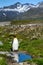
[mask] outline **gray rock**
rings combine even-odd
[[[3,44],[1,40],[0,42],[0,46],[3,46]]]

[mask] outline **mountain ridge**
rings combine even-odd
[[[42,17],[43,19],[43,2],[41,2],[36,5],[28,3],[22,4],[19,2],[18,2],[13,5],[8,6],[6,7],[0,8],[0,19],[1,21],[6,20],[4,21],[9,20],[7,21],[12,20],[23,20],[27,19],[25,20],[32,18],[38,18]],[[40,15],[41,15],[41,16],[40,17]]]

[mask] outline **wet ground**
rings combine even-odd
[[[17,62],[18,58],[18,53],[15,54],[14,52],[9,52],[11,53],[7,52],[2,52],[1,50],[0,54],[4,54],[2,55],[6,54],[7,56],[6,55],[6,60],[8,65],[30,65],[28,64],[26,63],[28,62]],[[19,52],[20,57],[20,61],[25,61],[23,60],[27,58],[27,60],[29,58],[31,58],[32,57],[28,55],[28,54],[25,55],[25,53],[23,53]],[[28,56],[28,58],[26,57],[26,55]],[[24,58],[24,57],[25,57],[26,58]],[[16,58],[16,59],[15,60],[15,58]]]

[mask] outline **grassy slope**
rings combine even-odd
[[[35,59],[35,61],[38,61],[38,62],[41,61],[38,59],[38,57],[40,57],[43,58],[43,38],[40,37],[40,35],[38,37],[37,41],[36,39],[32,40],[30,38],[33,36],[33,32],[34,34],[40,33],[41,34],[41,37],[43,35],[43,27],[42,27],[42,30],[41,27],[36,28],[37,29],[31,30],[29,29],[29,32],[28,29],[25,29],[23,32],[20,32],[17,34],[18,39],[22,39],[22,41],[20,43],[19,49],[20,51],[27,51],[28,53],[31,54],[32,57],[34,58],[37,58],[38,60]],[[12,39],[13,37],[12,36],[9,36],[10,31],[9,31],[11,29],[5,28],[5,27],[0,27],[0,39],[3,42],[3,46],[0,46],[0,51],[11,51],[11,48],[12,46],[11,46],[12,44],[11,43],[12,43]],[[18,23],[19,24],[19,21],[21,25],[21,22],[23,23],[22,21],[20,22],[19,20]],[[15,20],[15,24],[17,24]],[[4,35],[4,37],[2,37]],[[28,21],[26,22],[27,23]],[[5,31],[5,30],[7,30]],[[21,33],[23,33],[21,34]],[[35,31],[36,30],[36,31]],[[27,31],[28,31],[28,32]],[[27,37],[28,37],[28,38]],[[10,43],[11,42],[11,43]],[[42,60],[42,59],[41,59]],[[38,60],[39,60],[39,61]]]
[[[43,57],[43,38],[41,38],[43,34],[43,26],[42,28],[40,27],[36,28],[38,27],[34,28],[34,30],[29,29],[25,29],[25,30],[18,33],[17,34],[18,39],[22,39],[22,41],[20,43],[19,50],[24,51],[26,51],[33,56],[34,54],[35,56],[42,55]],[[3,46],[0,46],[0,50],[4,51],[8,50],[6,51],[11,51],[11,50],[12,45],[11,47],[12,43],[13,36],[9,36],[10,32],[9,30],[11,30],[7,28],[7,29],[3,27],[0,27],[0,31],[2,31],[0,34],[0,39],[3,43]],[[34,35],[37,37],[37,41],[35,38],[35,40],[31,40],[31,39],[33,36]],[[17,31],[19,30],[18,28]],[[38,36],[37,34],[38,32]],[[4,38],[3,36],[4,34]],[[7,31],[4,31],[5,30]],[[22,33],[22,34],[21,35],[21,33]],[[34,33],[35,34],[33,34],[33,33]],[[11,42],[11,43],[10,44],[10,42]]]

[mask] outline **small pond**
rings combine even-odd
[[[32,58],[29,54],[23,53],[18,52],[20,53],[16,54],[18,53],[14,54],[14,55],[13,59],[20,63],[21,62],[28,61],[26,60],[31,60]]]
[[[32,58],[29,54],[21,53],[18,54],[19,58],[19,62],[23,62],[27,60],[31,60]]]
[[[9,57],[7,58],[11,57],[11,59],[9,59],[20,63],[21,62],[27,61],[28,60],[32,60],[32,59],[31,55],[21,52],[16,53],[18,52],[0,52],[0,54],[5,54]]]
[[[31,60],[32,58],[29,54],[21,53],[17,54],[19,55],[19,62],[22,62],[27,60]]]

